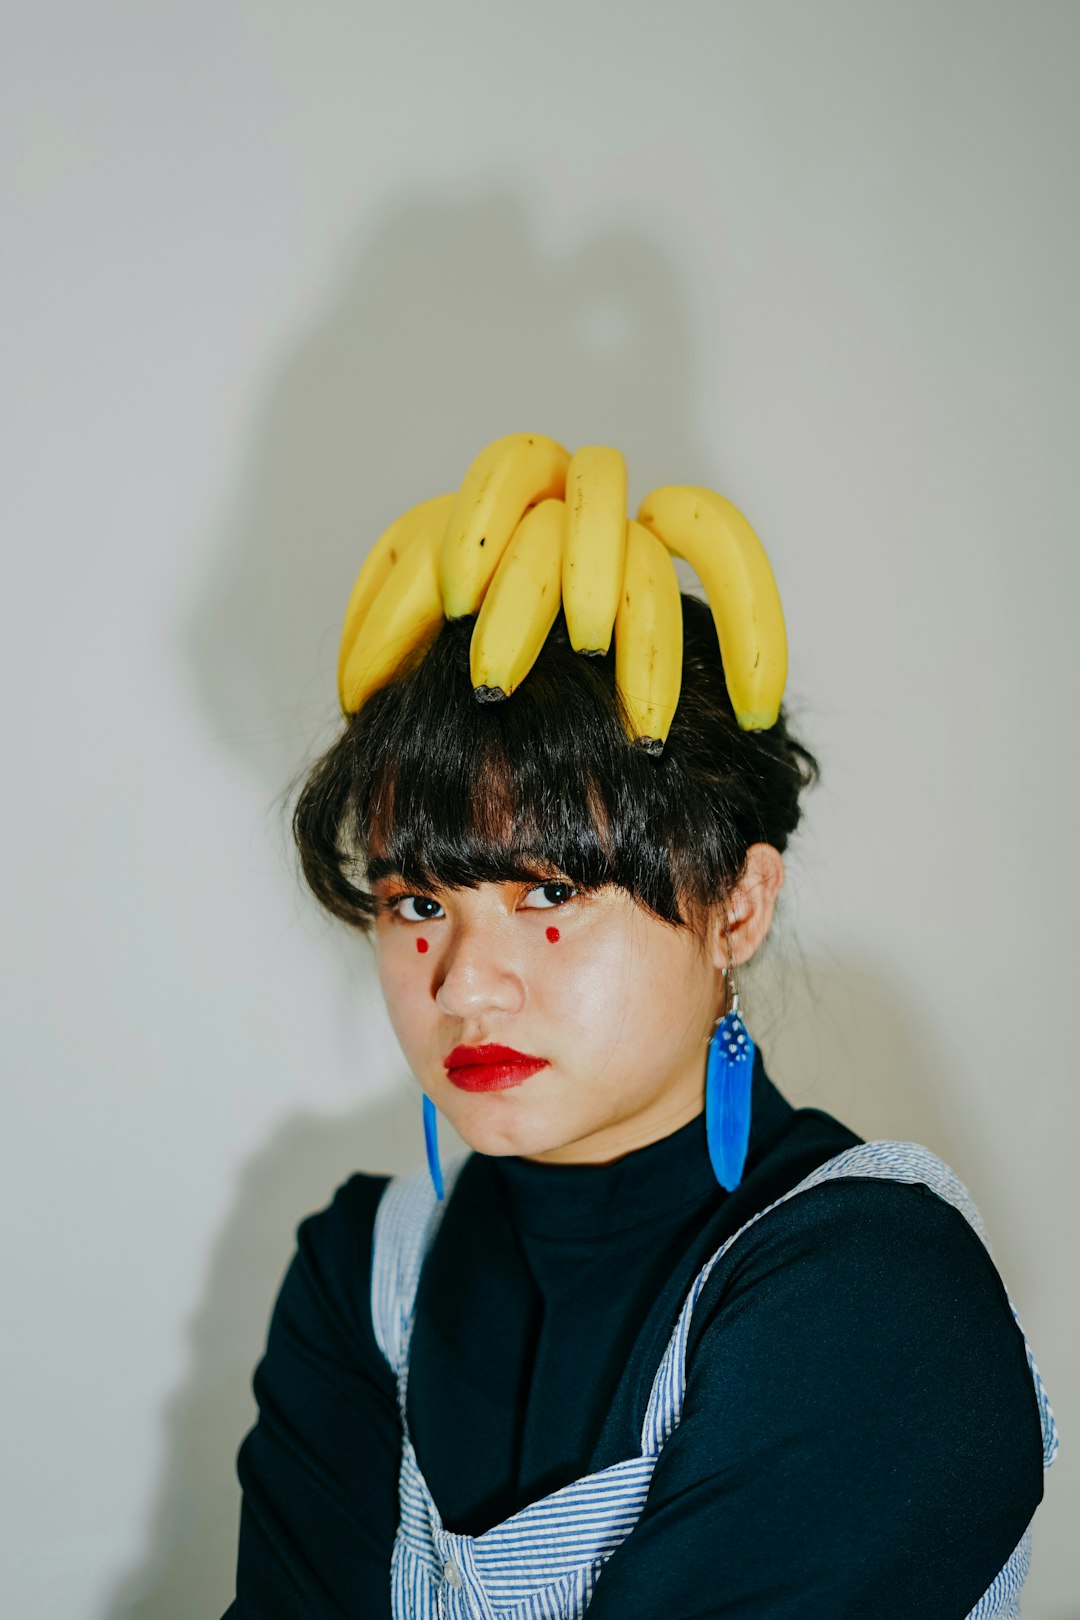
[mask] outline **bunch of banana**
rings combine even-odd
[[[380,536],[357,577],[347,606],[338,662],[338,694],[344,714],[354,713],[371,693],[391,680],[405,655],[428,648],[443,620],[476,615],[470,645],[470,677],[478,701],[508,698],[527,676],[562,606],[572,647],[583,655],[605,655],[614,635],[616,675],[632,739],[650,753],[661,753],[677,706],[682,676],[682,611],[673,555],[684,558],[698,573],[712,608],[729,695],[742,729],[766,729],[777,720],[786,677],[786,639],[779,599],[767,556],[745,517],[721,496],[698,486],[664,486],[644,498],[635,521],[627,516],[627,470],[620,451],[587,445],[571,456],[556,440],[518,432],[493,441],[473,460],[458,491],[413,506]]]

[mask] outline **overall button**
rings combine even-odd
[[[457,1564],[451,1559],[444,1561],[443,1570],[443,1575],[448,1584],[456,1588],[462,1586],[462,1576]]]

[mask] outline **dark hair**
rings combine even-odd
[[[432,644],[403,661],[393,683],[372,694],[314,766],[305,767],[291,825],[307,885],[325,910],[367,934],[377,907],[365,884],[393,869],[421,893],[497,881],[552,882],[555,874],[586,890],[618,884],[658,918],[701,935],[710,907],[725,903],[742,874],[749,845],[766,841],[782,853],[800,821],[799,793],[820,777],[816,758],[789,734],[784,707],[770,730],[746,733],[739,728],[728,696],[713,619],[704,601],[683,593],[684,657],[680,699],[662,755],[652,756],[629,742],[615,679],[614,646],[603,657],[578,654],[571,646],[561,610],[527,678],[507,700],[481,704],[472,693],[468,649],[475,618],[446,621]]]

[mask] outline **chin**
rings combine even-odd
[[[473,1151],[491,1156],[510,1156],[539,1153],[560,1145],[565,1138],[565,1131],[545,1129],[543,1121],[530,1116],[527,1109],[507,1105],[511,1092],[471,1093],[455,1092],[453,1100],[442,1110],[459,1136]]]

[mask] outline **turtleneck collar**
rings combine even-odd
[[[674,1211],[728,1196],[716,1181],[709,1158],[703,1111],[672,1133],[606,1164],[555,1164],[538,1162],[518,1156],[495,1156],[490,1161],[503,1182],[519,1230],[540,1237],[573,1238],[585,1232],[594,1237],[648,1223]],[[794,1111],[766,1074],[760,1049],[755,1050],[751,1095],[751,1125],[744,1181],[761,1155],[760,1149]]]

